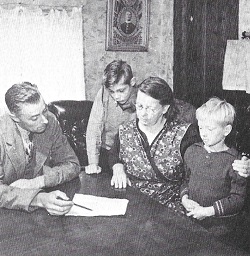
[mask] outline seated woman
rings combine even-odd
[[[110,184],[116,188],[126,188],[127,184],[138,188],[142,193],[146,194],[161,203],[177,210],[181,207],[179,193],[183,178],[183,155],[187,147],[200,140],[199,137],[197,127],[193,124],[183,122],[176,118],[178,110],[175,106],[172,91],[167,82],[160,78],[156,77],[150,77],[140,83],[136,101],[136,109],[137,119],[128,122],[120,126],[118,134],[116,135],[114,144],[110,152],[110,163],[113,168],[113,175]]]

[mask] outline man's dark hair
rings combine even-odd
[[[40,101],[41,95],[36,85],[29,82],[23,82],[21,83],[12,85],[7,91],[5,95],[5,101],[8,108],[11,113],[18,113],[20,110],[20,105],[26,103],[36,103]]]

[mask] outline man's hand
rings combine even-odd
[[[10,184],[10,186],[19,188],[24,189],[39,189],[44,187],[45,186],[44,181],[44,176],[38,176],[38,177],[31,179],[21,179],[17,180]]]
[[[234,170],[238,172],[239,174],[240,175],[244,177],[249,177],[250,175],[250,159],[249,159],[245,156],[244,156],[240,159],[242,160],[235,160],[232,165]]]
[[[116,188],[126,188],[127,184],[130,186],[131,186],[131,183],[129,179],[128,179],[124,170],[124,168],[123,164],[118,163],[113,166],[113,175],[111,181],[111,186],[114,186]]]
[[[196,219],[201,220],[205,219],[207,217],[214,216],[215,214],[214,208],[212,206],[208,207],[196,206],[198,207],[196,207],[188,213],[187,212],[187,216],[191,216]]]
[[[95,164],[91,164],[85,167],[85,172],[88,174],[93,174],[97,173],[97,174],[101,172],[102,171],[101,167]]]
[[[37,195],[33,200],[31,203],[31,206],[36,206],[44,208],[52,215],[64,215],[69,212],[69,211],[73,205],[73,201],[69,201],[69,199],[66,194],[58,190],[48,193],[42,192],[37,194]]]
[[[186,210],[188,211],[192,211],[195,207],[200,206],[198,203],[190,199],[188,199],[188,195],[184,195],[182,198],[182,203]]]

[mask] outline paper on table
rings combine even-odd
[[[128,200],[126,199],[109,198],[105,197],[99,197],[91,195],[77,194],[74,195],[73,202],[75,203],[89,208],[93,210],[92,211],[78,207],[78,206],[73,205],[71,209],[66,215],[67,216],[106,216],[121,215],[125,215],[128,202]]]

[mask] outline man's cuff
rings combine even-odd
[[[34,179],[34,186],[39,189],[46,187],[45,186],[45,182],[44,175],[40,175],[42,176],[39,176],[35,178]]]
[[[39,193],[43,191],[42,189],[37,189],[39,190],[35,190],[33,191],[32,200],[28,202],[30,203],[27,204],[27,206],[26,210],[29,212],[31,212],[39,208],[40,208],[40,207],[36,205],[32,205],[35,200],[36,202],[36,198]]]

